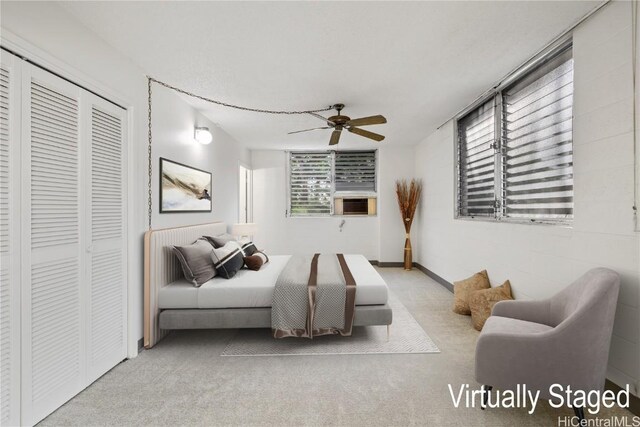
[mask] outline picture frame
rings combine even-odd
[[[199,213],[212,212],[212,173],[161,157],[160,160],[160,193],[160,213]]]

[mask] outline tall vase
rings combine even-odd
[[[408,233],[407,232],[406,237],[404,249],[404,269],[407,270],[411,270],[412,268],[412,250],[410,238],[410,234]]]

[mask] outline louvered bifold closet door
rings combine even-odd
[[[124,110],[94,95],[84,92],[83,99],[85,118],[82,123],[88,123],[83,139],[87,148],[85,163],[88,167],[85,192],[88,201],[86,214],[88,243],[86,268],[87,318],[87,347],[88,381],[92,382],[126,357],[126,304],[125,199],[126,195],[124,138],[126,126],[126,116]]]
[[[82,355],[84,340],[82,333],[83,312],[81,278],[81,239],[82,217],[79,190],[82,184],[79,171],[81,154],[80,137],[80,88],[36,67],[23,63],[22,90],[23,115],[22,162],[23,229],[22,242],[23,299],[22,310],[22,424],[35,424],[81,390],[85,367]]]
[[[294,216],[302,216],[327,215],[331,214],[332,172],[332,155],[328,152],[315,152],[301,153],[295,152],[290,154],[289,163],[290,207],[290,214]]]
[[[339,151],[335,153],[335,191],[376,192],[376,151]]]
[[[495,142],[496,137],[495,130],[496,125],[494,100],[492,99],[478,107],[459,120],[457,132],[458,140],[458,215],[467,217],[474,216],[495,216],[496,199],[495,194],[495,161],[496,157]]]
[[[505,217],[539,219],[570,219],[573,215],[573,153],[572,149],[573,63],[570,45],[563,48],[543,65],[512,87],[503,92],[503,134],[505,138],[506,157],[503,171],[506,196],[504,211]]]
[[[0,60],[0,425],[20,425],[20,245],[20,212],[20,178],[19,174],[20,158],[20,60],[4,51]]]

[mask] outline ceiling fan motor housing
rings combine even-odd
[[[305,132],[318,129],[329,129],[333,128],[329,145],[334,145],[338,144],[342,130],[345,129],[352,133],[374,140],[378,142],[384,140],[384,136],[360,128],[357,126],[365,126],[369,125],[382,124],[387,122],[385,117],[380,115],[359,118],[352,120],[349,116],[341,115],[341,111],[345,106],[345,104],[335,104],[331,107],[336,110],[338,114],[325,119],[325,118],[317,114],[312,115],[327,121],[327,127],[321,128],[308,129],[289,133],[294,133]]]
[[[338,116],[333,116],[328,118],[328,124],[331,125],[335,124],[337,128],[338,124],[339,125],[341,126],[345,124],[350,120],[351,120],[350,117],[342,115],[336,115]]]

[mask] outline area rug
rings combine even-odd
[[[312,340],[299,338],[274,339],[266,329],[239,329],[220,356],[291,356],[314,355],[365,354],[398,354],[421,353],[439,353],[440,351],[433,341],[398,299],[390,293],[389,298],[389,304],[393,311],[393,323],[390,328],[390,337],[387,341],[387,328],[383,326],[354,327],[352,337],[324,336],[317,337]]]

